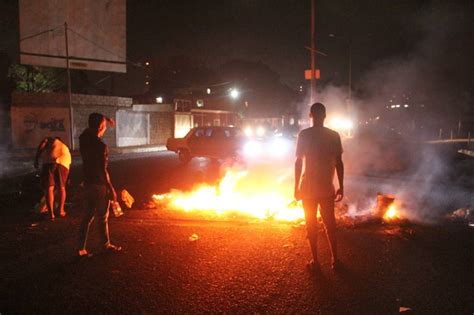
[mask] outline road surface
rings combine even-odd
[[[127,211],[123,217],[110,219],[111,240],[124,247],[122,252],[113,254],[99,254],[96,233],[91,234],[91,250],[95,255],[86,259],[75,258],[77,230],[81,212],[80,207],[73,207],[66,218],[50,222],[31,215],[16,215],[2,212],[0,249],[2,256],[0,267],[2,286],[0,313],[258,313],[297,314],[372,313],[395,314],[408,308],[417,313],[470,314],[474,311],[473,264],[474,229],[466,225],[446,222],[440,225],[428,226],[405,223],[397,225],[374,223],[352,227],[340,226],[340,254],[344,269],[336,274],[331,269],[327,243],[322,232],[320,251],[323,274],[313,275],[304,267],[310,256],[303,225],[263,221],[214,221],[202,220],[193,215],[159,209],[144,209],[140,207]],[[118,185],[127,186],[132,194],[143,200],[151,193],[164,192],[171,186],[185,188],[197,180],[214,181],[217,171],[200,158],[183,168],[173,155],[160,154],[113,162],[111,166],[114,179]],[[189,239],[194,233],[198,238],[195,242]],[[73,182],[80,177],[73,173]]]

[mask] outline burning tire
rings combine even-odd
[[[185,163],[189,162],[192,158],[191,154],[190,153],[187,149],[180,149],[178,152],[178,157],[181,162]]]

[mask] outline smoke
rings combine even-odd
[[[318,90],[314,98],[316,101],[325,105],[328,117],[341,116],[349,116],[350,114],[352,120],[357,121],[357,113],[351,110],[351,107],[356,108],[360,106],[362,102],[360,99],[349,99],[348,87],[344,86],[327,85],[323,88]],[[307,94],[302,102],[298,103],[297,107],[300,119],[301,120],[307,120],[311,104],[310,96],[308,92]]]
[[[446,3],[433,5],[413,16],[411,25],[419,32],[419,41],[414,44],[411,52],[374,63],[369,71],[363,76],[361,88],[368,94],[365,101],[369,110],[379,109],[386,112],[386,106],[393,104],[409,104],[412,108],[407,112],[412,115],[421,116],[414,129],[425,127],[454,129],[456,124],[464,111],[472,104],[472,70],[473,66],[472,53],[472,24],[469,10],[460,5]],[[397,113],[400,119],[410,119],[408,115]],[[431,132],[431,136],[437,135]]]
[[[316,100],[326,105],[329,119],[332,115],[348,115],[358,123],[355,138],[343,140],[344,152],[343,158],[347,169],[346,198],[350,210],[355,213],[366,211],[374,205],[377,192],[394,195],[405,217],[415,221],[432,222],[444,214],[462,207],[469,207],[474,184],[473,179],[460,176],[468,169],[474,169],[473,160],[463,160],[457,153],[456,145],[426,144],[425,139],[437,139],[440,129],[457,132],[457,124],[463,113],[471,106],[473,54],[466,53],[465,49],[472,49],[470,9],[454,4],[435,4],[417,13],[412,21],[419,34],[419,40],[408,53],[375,62],[363,76],[359,87],[359,91],[352,100],[352,110],[348,103],[347,87],[326,86],[317,93]],[[299,106],[300,116],[304,119],[309,111],[309,96]],[[394,109],[390,105],[400,105]]]

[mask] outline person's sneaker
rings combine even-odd
[[[78,256],[81,257],[89,257],[89,252],[88,254],[87,250],[83,249],[80,249],[78,252]]]
[[[118,252],[122,250],[122,247],[120,246],[118,246],[111,244],[108,245],[104,247],[104,252]]]

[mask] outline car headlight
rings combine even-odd
[[[272,140],[269,147],[270,151],[273,156],[282,156],[286,154],[290,151],[291,145],[291,144],[288,140],[281,137],[277,137],[273,139]]]
[[[251,127],[247,127],[244,129],[244,133],[247,137],[251,137],[253,135],[253,131]]]
[[[261,127],[258,127],[256,131],[256,135],[259,137],[263,137],[264,136],[266,131],[265,128],[260,126]]]
[[[250,140],[244,144],[243,151],[244,155],[248,157],[253,157],[257,156],[261,154],[263,150],[262,145],[260,142],[252,140]]]

